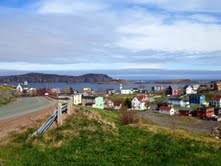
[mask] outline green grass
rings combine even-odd
[[[206,98],[206,101],[208,102],[212,101],[211,100],[214,95],[215,94],[206,93],[208,94],[204,94]]]
[[[220,165],[221,161],[221,151],[219,141],[216,148],[211,142],[207,143],[190,139],[179,137],[175,137],[165,132],[153,132],[139,128],[139,125],[131,126],[126,126],[120,125],[117,121],[119,113],[107,112],[102,110],[92,109],[84,110],[82,109],[67,119],[63,126],[51,130],[36,138],[30,138],[29,136],[33,133],[35,129],[29,129],[24,133],[17,136],[7,145],[0,147],[0,165],[16,165],[20,166],[27,165],[109,165],[143,165],[169,165],[197,165]]]
[[[14,102],[16,101],[15,97],[11,94],[9,92],[9,90],[10,92],[12,87],[10,86],[0,85],[0,107]]]

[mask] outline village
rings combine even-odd
[[[164,114],[170,116],[184,116],[193,117],[205,120],[210,120],[219,121],[220,119],[219,117],[221,113],[221,98],[220,94],[221,88],[221,82],[212,82],[208,84],[187,85],[183,87],[179,87],[179,89],[177,85],[171,85],[167,86],[157,85],[151,88],[151,90],[146,90],[145,87],[135,88],[124,88],[122,84],[120,84],[119,89],[109,89],[93,91],[90,87],[83,88],[81,92],[77,91],[70,87],[70,88],[61,89],[55,88],[50,89],[48,88],[38,88],[38,89],[30,87],[27,81],[24,82],[13,87],[10,92],[11,93],[16,96],[46,96],[55,99],[60,100],[71,99],[73,105],[107,110],[108,111],[148,111],[154,112],[158,114]]]

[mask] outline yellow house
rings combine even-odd
[[[85,87],[87,88],[83,88],[83,92],[91,92],[93,90],[91,88]]]
[[[217,81],[219,82],[215,82],[215,90],[221,91],[221,81]]]

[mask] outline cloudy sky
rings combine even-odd
[[[157,69],[180,70],[221,70],[220,64],[221,58],[221,0],[121,0],[1,0],[0,3],[0,69],[11,70],[65,70],[116,69]]]

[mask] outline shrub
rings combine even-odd
[[[124,125],[126,125],[136,123],[138,122],[138,120],[135,116],[133,112],[127,111],[123,111],[122,113],[121,111],[120,119],[120,123]]]

